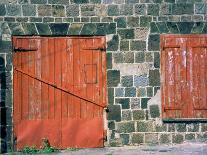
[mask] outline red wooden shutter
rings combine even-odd
[[[205,35],[161,35],[161,80],[162,102],[162,114],[163,119],[175,119],[179,118],[186,119],[198,119],[207,118],[207,36]]]

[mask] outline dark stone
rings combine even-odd
[[[97,23],[96,26],[97,26],[97,30],[96,34],[99,35],[114,34],[116,33],[116,24],[114,23],[108,23],[110,24],[106,23]]]
[[[114,35],[112,39],[112,41],[111,39],[108,43],[107,41],[107,51],[117,51],[118,50],[119,40],[119,39],[118,35]]]
[[[153,33],[159,33],[159,30],[155,22],[151,22],[150,25],[150,32]]]
[[[100,22],[100,17],[91,17],[91,22]]]
[[[130,48],[131,50],[136,51],[146,51],[146,41],[131,41]]]
[[[51,32],[48,24],[44,23],[36,23],[36,25],[39,35],[51,35]]]
[[[175,132],[175,124],[168,124],[168,132]]]
[[[160,36],[158,35],[149,35],[148,44],[148,50],[151,51],[159,51],[160,47]]]
[[[184,123],[180,124],[176,124],[176,131],[179,132],[186,132],[186,124]]]
[[[107,13],[108,11],[108,16],[118,16],[119,14],[119,9],[118,5],[109,5],[108,8]]]
[[[123,145],[128,145],[129,143],[129,134],[120,134],[120,137]]]
[[[120,15],[133,15],[133,5],[131,4],[124,4],[120,5]]]
[[[6,8],[4,4],[0,4],[0,16],[5,16],[6,14]]]
[[[26,35],[37,35],[38,34],[36,30],[35,25],[34,23],[22,23],[22,26]]]
[[[160,115],[159,106],[157,105],[150,105],[149,109],[150,107],[150,114],[152,118],[160,117]]]
[[[159,140],[161,144],[169,144],[171,140],[171,138],[170,134],[161,134]]]
[[[153,95],[153,87],[147,87],[147,97],[152,97]]]
[[[129,51],[129,41],[127,41],[123,40],[125,41],[121,40],[120,43],[120,50],[123,51]]]
[[[152,86],[160,86],[160,74],[158,69],[154,70],[149,70],[149,85]]]
[[[113,22],[113,17],[103,17],[101,21],[102,22]]]
[[[183,135],[179,134],[173,134],[172,139],[172,143],[177,143],[178,144],[182,143],[184,139]]]
[[[31,4],[46,4],[47,2],[47,0],[30,0],[31,2]]]
[[[114,104],[114,88],[108,88],[108,103],[110,104]]]
[[[126,88],[125,89],[125,96],[128,97],[136,97],[136,88],[132,87],[128,87]]]
[[[120,82],[120,71],[116,70],[108,70],[107,73],[107,80],[108,78],[107,83],[108,87],[116,87]]]
[[[163,15],[171,15],[172,13],[172,4],[166,3],[162,4],[161,3],[160,14]]]
[[[151,121],[138,121],[137,124],[137,132],[153,132],[154,131],[153,124]]]
[[[157,91],[160,90],[160,87],[154,87],[154,95],[156,95]]]
[[[175,0],[164,0],[165,2],[170,3],[175,3]]]
[[[108,126],[109,130],[111,130],[115,129],[115,125],[114,121],[108,121]]]
[[[195,22],[193,27],[191,31],[191,33],[202,33],[203,28],[205,24],[206,23],[200,22]]]
[[[106,53],[106,61],[107,69],[112,69],[112,53]]]
[[[42,17],[30,17],[30,22],[36,22],[34,23],[38,22],[42,22]]]
[[[117,132],[124,133],[130,133],[135,131],[135,129],[134,122],[120,122],[122,123],[118,123],[117,126]]]
[[[148,4],[147,11],[147,13],[148,15],[159,16],[159,11],[160,9],[158,4]]]
[[[36,6],[34,5],[22,5],[22,8],[23,16],[36,16]]]
[[[133,113],[133,120],[144,120],[145,118],[145,111],[143,110],[134,110]]]
[[[157,22],[157,26],[159,30],[160,33],[168,33],[169,31],[167,25],[166,26],[165,22]]]
[[[145,143],[150,144],[158,144],[158,134],[156,133],[146,133],[145,136]]]
[[[129,98],[119,98],[115,99],[116,104],[121,104],[123,110],[124,109],[129,109]]]
[[[138,76],[135,76],[134,79],[134,86],[138,87],[141,86],[143,87],[148,85],[149,84],[149,80],[147,76],[148,75],[142,75]]]
[[[132,120],[132,118],[131,113],[132,115],[131,110],[122,110],[122,121],[131,120]]]
[[[146,15],[146,11],[147,9],[145,4],[136,4],[135,7],[135,14],[138,15]]]
[[[74,17],[74,22],[80,22],[80,18],[78,17]]]
[[[13,35],[23,35],[24,33],[23,29],[20,23],[8,23],[10,29]]]
[[[181,22],[191,22],[192,20],[192,16],[188,15],[183,15],[185,16],[181,16]]]
[[[69,1],[67,0],[48,0],[48,3],[51,4],[61,4],[68,5],[69,3]]]
[[[121,83],[123,87],[132,87],[133,85],[133,76],[122,76],[121,79]]]
[[[188,132],[199,132],[199,123],[194,123],[192,124],[188,124],[187,129],[188,127]]]
[[[4,17],[4,21],[7,22],[15,22],[15,17]]]
[[[181,22],[177,23],[177,24],[181,34],[190,34],[194,24],[193,22]]]
[[[101,4],[101,0],[90,0],[90,3],[95,4]]]
[[[129,28],[134,27],[139,27],[139,17],[127,17],[127,23],[128,27],[131,27]]]
[[[10,41],[4,41],[0,40],[0,50],[1,48],[0,53],[8,53],[12,51],[12,42]],[[0,58],[0,60],[1,60],[1,59]]]
[[[207,33],[207,23],[205,23],[205,26],[203,28],[202,33],[205,34]]]
[[[151,52],[145,52],[145,61],[148,62],[153,62],[153,53]]]
[[[83,24],[75,23],[71,25],[68,32],[69,35],[79,35],[82,28]]]
[[[124,53],[114,53],[113,56],[115,64],[116,63],[123,63],[124,61]]]
[[[38,16],[51,16],[52,14],[52,9],[51,5],[38,5]]]
[[[185,136],[185,140],[194,140],[195,138],[195,134],[189,133],[191,134],[186,134]]]
[[[118,97],[124,97],[124,88],[116,88],[115,91],[115,96]]]
[[[79,16],[79,5],[73,4],[74,5],[70,5],[66,7],[66,14],[69,18],[70,16],[73,17]]]
[[[206,3],[196,3],[195,6],[195,14],[206,14],[207,12],[207,7]]]
[[[7,6],[6,4],[7,14],[9,16],[21,16],[21,5],[8,4]]]
[[[73,0],[74,3],[79,4],[89,3],[89,0]]]
[[[114,120],[118,122],[121,121],[121,109],[119,105],[110,105],[108,106],[109,110],[108,115],[108,120]]]
[[[29,18],[27,17],[17,17],[16,20],[18,22],[24,23],[29,21]]]
[[[167,22],[167,26],[171,34],[172,33],[179,33],[179,31],[176,23],[174,22]]]
[[[132,52],[128,52],[124,54],[124,63],[134,63],[134,53]]]
[[[45,23],[54,22],[54,18],[52,17],[44,17],[43,19],[43,23]]]
[[[201,126],[201,132],[206,132],[207,130],[207,123],[202,123]]]
[[[189,15],[194,13],[194,4],[192,3],[180,3],[178,4],[173,4],[172,7],[172,13],[173,15],[177,15],[188,14]]]
[[[126,0],[126,4],[128,4],[139,3],[139,0]]]
[[[95,6],[93,5],[84,5],[82,6],[81,7],[81,15],[84,16],[95,16]]]
[[[95,35],[97,31],[97,27],[96,24],[92,23],[88,23],[84,24],[84,25],[82,29],[81,34],[82,35]]]
[[[120,29],[119,28],[118,33],[122,39],[133,39],[134,37],[134,29]]]
[[[147,105],[148,101],[150,98],[141,98],[141,108],[143,109],[147,109]]]
[[[155,128],[156,130],[156,132],[167,132],[167,124],[163,124],[159,125],[157,124]]]
[[[52,5],[52,13],[54,17],[64,17],[65,15],[65,7],[62,5]]]
[[[155,52],[154,55],[154,67],[156,68],[160,68],[160,54],[157,52]]]
[[[144,134],[140,133],[133,133],[132,135],[132,139],[131,140],[132,144],[140,144],[144,143]]]
[[[68,30],[69,26],[69,24],[65,23],[54,23],[56,24],[51,24],[49,25],[52,32],[52,35],[67,35]]]
[[[149,27],[150,24],[152,20],[152,17],[150,16],[141,16],[140,19],[140,26],[143,27]]]
[[[118,17],[113,20],[117,23],[117,27],[120,28],[126,28],[126,18],[124,17]]]
[[[145,62],[145,53],[143,52],[139,52],[135,53],[135,62],[137,63],[141,63]]]

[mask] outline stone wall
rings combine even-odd
[[[163,33],[189,34],[192,33],[207,33],[207,4],[205,0],[0,0],[0,63],[1,85],[1,151],[12,149],[13,140],[12,135],[12,52],[11,35],[43,35],[52,36],[56,35],[60,36],[71,35],[105,35],[107,39],[107,78],[109,111],[107,119],[108,121],[108,138],[106,145],[111,146],[134,145],[152,143],[180,143],[187,140],[207,138],[207,123],[197,122],[163,123],[160,110],[160,60],[159,35]]]

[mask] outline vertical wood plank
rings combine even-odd
[[[35,93],[35,82],[34,78],[29,77],[29,86],[28,84],[29,90],[29,102],[28,100],[29,108],[29,118],[30,120],[34,119],[35,105],[36,103],[35,102],[36,98]],[[29,74],[34,75],[35,75],[35,52],[37,51],[32,51],[30,52],[29,53],[29,71],[28,69]],[[29,39],[29,45],[31,49],[33,48],[37,48],[37,47],[35,39],[31,39],[33,38]]]
[[[81,68],[80,67],[80,40],[75,38],[73,41],[73,51],[74,49],[73,56],[73,74],[74,72],[73,76],[74,88],[74,93],[78,94],[78,95],[80,94],[80,90],[81,86],[80,88],[81,81],[80,77],[82,76],[80,73]],[[80,99],[76,97],[73,97],[74,106],[75,116],[76,118],[80,118],[81,117],[81,113],[80,109],[81,109],[80,107],[81,103]]]
[[[48,39],[46,38],[42,38],[41,41],[41,78],[44,82],[44,80],[49,81],[49,60],[48,43]],[[45,119],[47,119],[49,114],[48,113],[49,105],[48,100],[49,102],[48,93],[48,86],[47,84],[42,82],[41,85],[42,83],[41,90],[41,109],[42,117],[40,118]]]
[[[53,38],[49,38],[48,41],[48,47],[49,51],[48,49],[49,65],[49,82],[51,83],[55,83],[55,70],[54,72],[55,64],[55,50],[54,52],[55,44],[55,39]],[[49,119],[54,119],[55,115],[55,88],[51,86],[49,86]]]

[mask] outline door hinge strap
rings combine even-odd
[[[102,51],[102,52],[106,51],[106,48],[86,48],[82,50],[91,50]]]
[[[20,69],[18,69],[14,67],[14,71],[15,69],[16,71],[21,73],[34,79],[44,83],[55,88],[71,95],[81,99],[83,100],[91,103],[101,107],[103,108],[105,107],[98,104],[93,101],[89,100],[74,93],[73,93],[66,89],[58,86],[46,80],[44,80],[34,76],[34,75],[29,74]]]
[[[35,48],[28,49],[24,48],[14,48],[14,50],[13,48],[14,52],[23,52],[36,51],[39,49]]]

